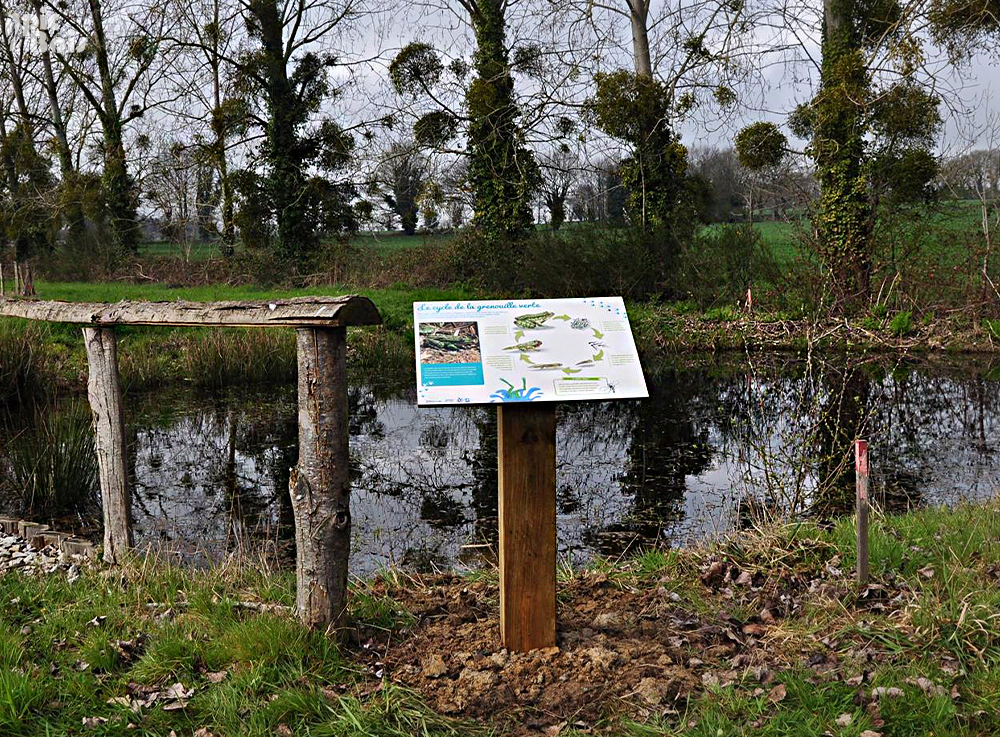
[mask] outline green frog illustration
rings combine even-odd
[[[506,347],[502,350],[509,351],[532,352],[537,350],[542,346],[542,341],[538,340],[532,340]]]
[[[548,320],[554,317],[554,313],[549,311],[536,313],[518,316],[514,318],[514,325],[519,328],[528,329],[539,328]]]

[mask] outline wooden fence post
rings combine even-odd
[[[857,581],[863,585],[868,582],[869,574],[869,486],[868,443],[864,440],[857,440],[855,445],[857,538],[856,548],[857,558]]]
[[[500,568],[500,616],[502,646],[510,650],[523,652],[534,649],[554,646],[556,642],[556,567],[555,404],[504,404],[498,407],[499,564]]]
[[[290,492],[295,521],[297,592],[297,612],[304,624],[313,629],[335,629],[342,621],[347,605],[347,587],[351,524],[350,507],[348,415],[346,362],[346,328],[297,328],[299,451],[298,465],[291,473]]]
[[[92,411],[101,490],[104,530],[103,559],[109,563],[119,563],[133,544],[131,504],[128,482],[123,400],[119,377],[116,334],[113,328],[99,327],[84,327],[83,331],[89,365],[88,394]]]

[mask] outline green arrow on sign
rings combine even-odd
[[[525,353],[521,353],[520,356],[522,361],[532,364],[534,363]]]
[[[515,341],[519,342],[524,335],[523,331],[520,330],[515,332],[514,337],[515,337]]]
[[[567,368],[563,368],[562,371],[568,375],[571,374],[578,373],[581,371],[577,369]]]
[[[597,361],[599,361],[603,359],[603,349],[593,356],[592,360]]]
[[[564,320],[569,320],[571,319],[569,315],[561,315],[557,316],[554,316],[553,320],[554,319],[561,320],[566,321]]]
[[[592,331],[596,339],[602,339],[603,337],[603,333],[599,332],[596,328],[592,328]]]

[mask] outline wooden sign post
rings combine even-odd
[[[556,438],[555,403],[524,403],[498,406],[499,559],[501,644],[509,650],[522,652],[556,645],[556,496],[555,492]]]
[[[522,652],[556,645],[556,403],[645,398],[649,396],[624,303],[620,297],[552,299],[511,299],[476,301],[414,302],[413,311],[417,399],[418,406],[498,404],[498,487],[501,644],[505,649]]]
[[[869,475],[868,456],[868,443],[864,440],[857,440],[855,445],[857,538],[856,550],[857,556],[857,581],[863,585],[867,583],[869,576]]]

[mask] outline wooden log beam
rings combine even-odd
[[[98,326],[133,325],[249,327],[339,327],[382,324],[381,317],[373,302],[365,297],[348,295],[336,297],[301,297],[263,302],[249,301],[201,302],[170,301],[156,302],[83,303],[20,299],[0,299],[0,315],[54,322],[74,323]]]
[[[351,523],[350,506],[348,414],[346,359],[346,330],[342,328],[325,329],[297,329],[299,445],[299,461],[290,478],[290,492],[295,522],[297,591],[297,611],[302,622],[312,629],[334,630],[342,623],[346,610]]]
[[[104,560],[109,563],[120,563],[133,544],[131,509],[131,496],[129,491],[124,418],[124,406],[119,377],[116,336],[113,329],[104,327],[88,327],[83,329],[89,367],[88,394],[92,411],[101,491],[104,529]]]
[[[501,641],[503,647],[513,651],[525,652],[534,649],[554,646],[556,642],[556,510],[555,404],[505,404],[498,407],[499,552]]]

